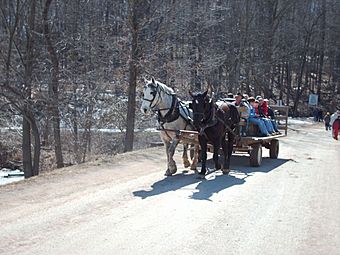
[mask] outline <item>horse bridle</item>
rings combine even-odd
[[[143,100],[148,101],[150,103],[149,108],[152,109],[156,107],[158,103],[160,96],[160,91],[158,90],[159,86],[157,82],[154,92],[153,90],[151,93],[152,95],[153,93],[153,97],[152,99],[148,99],[144,97],[144,94],[143,96]],[[159,95],[156,103],[152,106],[153,103],[155,99],[157,94]]]
[[[170,95],[174,97],[176,94],[174,93],[170,94],[165,91],[160,87],[158,83],[156,83],[156,86],[152,86],[156,89],[150,93],[153,94],[153,98],[151,99],[144,98],[144,96],[143,95],[143,100],[150,102],[149,108],[153,110],[154,111],[160,111],[169,110],[173,108],[174,104],[175,102],[176,104],[177,99],[176,97],[174,98],[173,99],[172,107],[168,108],[156,109],[154,109],[158,104],[161,97],[161,91],[162,91],[166,94]],[[154,103],[154,101],[156,97],[157,94],[158,96],[156,103]],[[149,86],[150,84],[146,85]]]
[[[193,112],[194,117],[195,115],[201,117],[201,122],[203,123],[210,124],[208,123],[214,120],[214,104],[213,102],[209,100],[208,104],[210,107],[210,109],[208,109],[208,114],[206,113],[207,109],[204,109],[204,112]],[[206,116],[209,115],[209,116],[207,119]]]

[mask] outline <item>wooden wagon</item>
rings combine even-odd
[[[240,154],[249,154],[249,158],[250,166],[257,167],[261,165],[262,161],[262,147],[269,149],[269,154],[270,158],[274,159],[278,158],[279,152],[279,138],[283,137],[287,135],[288,123],[288,112],[289,108],[286,106],[271,106],[271,108],[279,113],[276,117],[278,121],[278,127],[281,133],[282,134],[272,135],[267,137],[249,136],[241,137],[235,141],[233,151],[233,153]],[[194,131],[182,130],[177,130],[176,133],[177,138],[181,140],[182,143],[193,144],[199,144],[198,139],[198,132]],[[208,151],[212,153],[213,149],[212,146],[208,144]],[[255,129],[256,127],[250,124],[248,129]],[[249,133],[255,133],[256,129]]]

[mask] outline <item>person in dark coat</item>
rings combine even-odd
[[[319,109],[318,112],[318,122],[322,122],[323,120],[323,113],[322,109]]]
[[[327,112],[323,120],[324,120],[325,127],[326,131],[331,130],[331,128],[330,121],[331,117],[329,112]]]
[[[313,119],[316,123],[318,121],[317,117],[318,119],[318,109],[317,108],[313,108],[312,112],[313,118]]]

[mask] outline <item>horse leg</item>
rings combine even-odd
[[[227,159],[228,157],[228,145],[226,140],[224,138],[222,142],[223,158],[223,164],[222,173],[224,174],[228,174],[230,171],[228,167]]]
[[[219,162],[219,155],[220,143],[215,143],[213,146],[213,158],[215,166],[215,169],[218,170],[221,168],[221,164]]]
[[[188,148],[188,144],[183,144],[183,152],[182,156],[183,162],[184,167],[186,168],[190,166],[190,161],[188,159],[188,153],[187,155]]]
[[[165,144],[165,149],[167,157],[167,169],[165,173],[166,176],[171,176],[171,172],[169,168],[169,152],[170,142],[165,140],[163,140],[164,146]]]
[[[199,152],[199,147],[200,149],[199,145],[194,145],[194,158],[192,159],[192,163],[190,169],[195,171],[196,173],[197,171],[197,167]]]
[[[201,172],[200,170],[199,174],[204,176],[206,173],[206,167],[207,151],[207,141],[205,137],[206,136],[200,135],[199,138],[199,140],[201,148]]]
[[[176,148],[179,142],[179,140],[177,139],[173,139],[168,151],[168,155],[169,161],[168,168],[170,175],[171,175],[177,172],[177,168],[176,164],[173,158],[175,151]]]
[[[228,133],[228,141],[227,143],[224,138],[224,142],[224,149],[223,147],[224,155],[224,160],[223,171],[222,169],[223,174],[228,174],[230,171],[230,161],[233,149],[233,147],[234,135],[233,135],[230,133]]]

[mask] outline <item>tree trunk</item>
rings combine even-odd
[[[32,0],[30,3],[28,21],[27,46],[27,50],[25,60],[25,69],[24,80],[26,89],[25,94],[24,113],[29,111],[26,104],[30,102],[31,97],[32,83],[33,61],[34,55],[33,57],[33,52],[34,40],[33,33],[35,25],[35,20],[36,0]],[[22,132],[23,130],[22,144],[23,166],[24,170],[25,178],[28,178],[34,175],[32,167],[31,137],[31,126],[29,121],[25,118],[23,118]]]
[[[24,109],[23,114],[24,121],[28,123],[30,127],[30,136],[32,133],[34,140],[34,144],[33,149],[34,147],[33,159],[33,163],[32,165],[31,146],[31,135],[29,139],[30,142],[29,155],[27,151],[24,155],[28,157],[23,159],[27,161],[26,162],[27,166],[28,164],[27,158],[29,158],[30,162],[28,168],[29,169],[24,169],[25,174],[25,178],[38,175],[39,173],[40,156],[41,148],[40,137],[40,133],[33,113],[31,108],[27,107],[28,108]],[[28,138],[23,141],[28,141]],[[27,147],[29,146],[25,146],[25,150]]]
[[[303,52],[302,59],[301,61],[299,73],[297,77],[297,90],[295,96],[294,104],[293,109],[293,115],[296,116],[297,116],[297,111],[300,98],[302,94],[303,89],[302,86],[303,74],[304,72],[307,59],[306,60],[307,56],[306,57],[309,48],[310,42],[311,33],[308,33],[306,37]]]
[[[128,103],[127,118],[125,139],[124,148],[124,152],[131,151],[133,150],[134,133],[135,119],[136,97],[136,85],[138,69],[137,64],[138,66],[138,32],[137,9],[136,11],[137,5],[136,0],[129,1],[130,5],[129,9],[130,13],[129,16],[131,33],[132,37],[130,56],[129,71],[129,76],[128,99]]]
[[[30,120],[31,118],[30,124],[32,131],[32,132],[34,139],[34,146],[33,161],[33,165],[32,172],[34,176],[38,175],[39,174],[40,156],[41,150],[40,133],[35,120],[32,112],[30,112]]]
[[[290,102],[291,85],[291,77],[292,79],[291,72],[290,64],[287,60],[286,65],[286,74],[287,90],[287,94],[286,105],[289,106]]]
[[[49,95],[51,102],[51,110],[52,120],[54,139],[55,149],[55,153],[57,168],[60,168],[64,166],[63,161],[60,132],[60,119],[58,105],[59,82],[58,84],[59,67],[58,58],[52,44],[52,40],[51,40],[48,22],[48,14],[50,5],[53,0],[46,0],[45,5],[43,12],[44,36],[46,42],[47,48],[52,65],[51,76],[51,81],[49,87]]]
[[[23,132],[22,143],[22,148],[23,166],[25,178],[28,178],[33,176],[32,168],[32,164],[31,145],[31,128],[29,122],[24,117],[23,119],[23,123],[22,128]]]
[[[72,124],[73,133],[74,143],[74,157],[77,164],[81,163],[81,155],[79,149],[79,140],[78,127],[78,123],[77,104],[76,90],[77,88],[75,85],[73,88],[73,92],[74,98],[73,96],[74,103],[74,107],[72,111],[72,120],[71,118]]]
[[[325,35],[326,25],[326,0],[322,0],[322,10],[321,29],[321,37],[320,56],[320,60],[318,73],[317,86],[317,92],[319,100],[320,103],[321,101],[321,93],[322,75],[323,70],[324,54]]]

